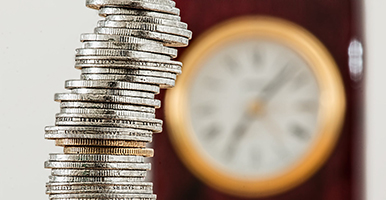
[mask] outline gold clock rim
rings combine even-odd
[[[227,194],[245,197],[261,197],[275,195],[289,190],[303,183],[315,173],[325,162],[334,148],[339,137],[344,118],[346,106],[344,85],[337,66],[333,58],[321,42],[312,34],[300,26],[286,20],[263,16],[247,16],[225,22],[209,30],[194,42],[182,58],[184,73],[179,77],[175,88],[167,92],[165,98],[165,114],[171,141],[177,153],[187,168],[205,183]],[[263,180],[242,180],[220,172],[212,165],[205,161],[203,157],[197,153],[195,146],[191,141],[189,135],[193,130],[190,125],[187,104],[187,93],[191,74],[198,70],[197,63],[205,59],[205,53],[211,51],[216,46],[233,37],[241,35],[255,35],[259,37],[266,37],[284,42],[302,56],[310,65],[317,79],[320,90],[320,129],[317,133],[321,136],[304,158],[285,174]]]

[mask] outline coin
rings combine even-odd
[[[131,104],[143,106],[148,106],[157,108],[161,107],[160,100],[155,99],[151,99],[134,97],[121,96],[115,95],[93,94],[85,94],[63,93],[57,93],[54,98],[56,102],[57,100],[58,102],[67,101],[72,101],[91,102],[95,102],[112,103]]]
[[[76,50],[76,56],[108,56],[113,57],[117,56],[117,57],[138,58],[143,58],[156,59],[161,61],[163,60],[168,61],[170,60],[170,56],[161,55],[147,52],[137,51],[132,50],[116,49],[95,49],[97,48],[89,49],[79,48],[77,49]]]
[[[123,110],[126,110],[137,111],[151,113],[155,113],[155,108],[150,107],[133,105],[121,104],[105,103],[85,102],[61,102],[60,104],[61,108],[84,108],[103,109]]]
[[[75,62],[75,68],[81,69],[86,68],[91,68],[95,67],[100,68],[109,68],[126,69],[130,70],[133,69],[154,70],[154,71],[169,72],[177,74],[181,74],[181,66],[167,63],[148,62],[144,62],[128,60],[105,59],[101,59],[97,57],[82,57],[82,59],[81,60],[79,56]]]
[[[153,186],[153,183],[149,182],[145,182],[127,181],[117,181],[114,183],[102,183],[94,184],[88,183],[84,185],[101,185],[99,186],[115,185],[119,186],[120,185],[130,185],[136,187],[134,186],[151,187]],[[45,185],[48,186],[80,186],[84,184],[80,183],[75,183],[77,182],[71,183],[72,182],[64,183],[57,183],[49,182]],[[100,177],[105,179],[108,177]],[[118,180],[119,179],[115,177],[114,179]]]
[[[83,49],[119,49],[123,50],[140,51],[167,55],[173,58],[177,57],[177,49],[166,47],[160,45],[144,44],[123,43],[112,42],[102,41],[91,41],[87,42],[83,42]],[[119,55],[123,54],[121,53],[121,51]]]
[[[149,149],[129,148],[121,148],[101,147],[64,147],[64,153],[69,154],[97,154],[118,155],[127,155],[136,156],[153,157],[154,153],[154,149]]]
[[[111,183],[121,182],[120,183],[126,182],[143,181],[146,179],[143,177],[88,177],[70,176],[49,176],[49,183],[60,183],[58,184],[69,183],[88,184],[92,184]]]
[[[146,147],[146,143],[144,142],[136,141],[116,140],[107,140],[87,139],[83,139],[80,138],[76,139],[59,139],[55,140],[57,146],[100,146],[119,147],[131,147],[142,148]]]
[[[162,1],[157,1],[135,0],[86,0],[86,6],[93,9],[99,9],[102,7],[121,7],[132,8],[141,10],[145,10],[156,11],[178,15],[180,14],[180,9],[176,8],[170,4],[164,4],[160,2]]]
[[[104,81],[102,80],[96,81],[88,80],[90,81],[82,80],[68,80],[65,82],[65,86],[67,89],[80,88],[88,88],[109,89],[118,89],[131,90],[140,91],[151,92],[157,94],[159,93],[160,89],[158,86],[151,85],[145,84],[133,83],[118,81],[114,81],[108,80]]]
[[[162,132],[162,120],[157,119],[145,118],[130,117],[126,116],[108,115],[104,115],[88,114],[89,115],[81,114],[71,114],[58,113],[56,116],[56,121],[55,125],[58,126],[101,126],[114,127],[129,128],[150,130],[154,132]]]
[[[160,67],[173,68],[182,67],[182,63],[178,61],[170,60],[166,61],[166,60],[159,61],[161,60],[147,58],[133,59],[128,58],[124,57],[125,58],[120,59],[116,57],[106,56],[83,56],[81,57],[77,57],[76,56],[75,61],[79,62],[83,61],[84,63],[88,63],[87,60],[92,60],[93,62],[98,61],[98,63],[93,63],[96,64],[113,64],[117,63],[135,66],[143,66]]]
[[[82,170],[76,169],[52,169],[51,171],[51,175],[56,176],[72,176],[93,177],[145,177],[146,175],[146,171],[126,170],[115,170],[99,169],[101,170],[93,169]]]
[[[144,16],[158,18],[171,20],[176,21],[180,21],[181,19],[181,17],[177,15],[173,15],[164,13],[148,11],[143,10],[139,10],[127,8],[123,8],[105,7],[101,7],[99,11],[99,15],[103,17],[107,17],[111,15],[123,15],[140,16]]]
[[[183,29],[187,29],[188,27],[189,26],[185,23],[179,21],[181,20],[176,20],[164,19],[159,17],[145,16],[125,15],[108,15],[110,16],[106,16],[106,20],[111,21],[119,21],[132,22],[147,23],[158,24],[162,25],[175,27]]]
[[[151,40],[139,37],[125,36],[113,35],[109,35],[90,33],[83,33],[85,34],[81,34],[80,39],[81,42],[91,42],[95,41],[110,42],[120,43],[131,44],[149,44],[149,45],[162,47],[163,45],[163,43],[158,41]]]
[[[45,164],[45,168],[67,169],[120,169],[141,170],[150,170],[151,168],[151,164],[149,163],[122,163],[94,162],[69,162],[59,161],[61,162],[53,161],[46,161]],[[79,148],[77,147],[65,147],[68,148]]]
[[[97,200],[95,199],[112,200],[156,200],[156,195],[152,194],[126,194],[106,193],[82,193],[78,194],[56,194],[50,195],[50,199],[60,199],[73,200],[77,200],[81,199],[83,200],[88,199]]]
[[[45,184],[47,188],[46,193],[49,194],[59,194],[82,193],[90,193],[94,192],[99,193],[103,192],[116,193],[122,193],[145,194],[151,194],[153,188],[151,183],[146,183],[144,182],[140,183],[136,182],[128,183],[121,183],[117,183],[111,184],[78,184],[70,183],[66,184],[50,183]]]
[[[73,88],[75,89],[71,89],[72,94],[73,93],[84,94],[90,94],[88,93],[95,94],[116,95],[124,96],[128,96],[144,98],[154,99],[155,96],[154,93],[137,91],[129,90],[124,90],[106,89],[78,88]]]
[[[131,36],[141,36],[148,39],[152,39],[160,41],[166,43],[163,45],[167,46],[174,47],[184,47],[188,45],[189,43],[189,38],[181,36],[173,35],[165,33],[151,31],[139,30],[123,28],[112,28],[98,27],[94,29],[94,32],[98,34],[118,35]]]
[[[76,155],[70,154],[72,155],[66,154],[50,154],[49,160],[52,161],[68,161],[89,162],[113,162],[134,163],[143,163],[145,159],[141,156],[129,156],[109,155],[105,155],[85,154],[80,154]]]
[[[160,85],[162,89],[163,88],[172,87],[175,85],[175,80],[170,79],[166,78],[155,77],[143,76],[128,75],[110,74],[82,74],[81,77],[82,80],[106,80],[125,81],[139,83],[144,83]]]
[[[62,113],[73,114],[96,114],[101,115],[99,114],[116,115],[129,116],[133,117],[146,118],[155,118],[155,114],[149,113],[140,112],[130,111],[117,110],[107,109],[99,109],[79,108],[61,108],[60,112]]]
[[[147,31],[164,33],[184,37],[190,39],[191,39],[192,35],[192,32],[186,29],[179,28],[171,26],[161,25],[159,24],[149,23],[131,22],[119,21],[102,20],[98,21],[97,27],[104,28],[123,28],[132,30],[136,30]]]
[[[97,139],[120,140],[126,140],[137,141],[152,142],[152,132],[148,130],[138,129],[123,128],[103,127],[96,127],[88,126],[90,127],[74,126],[47,126],[45,129],[45,139],[63,139],[70,138],[77,139],[75,138],[84,139]]]
[[[145,76],[156,77],[167,78],[175,80],[177,76],[175,73],[165,72],[156,71],[150,70],[128,69],[116,68],[82,68],[82,74],[113,74],[132,75],[136,75]],[[130,96],[134,96],[132,95],[127,95]]]
[[[110,7],[109,4],[112,7],[124,7],[128,4],[131,4],[128,6],[134,6],[135,4],[142,3],[146,3],[157,4],[160,6],[165,5],[171,7],[175,7],[176,3],[172,0],[129,0],[129,2],[125,2],[121,0],[104,0],[102,1],[91,1],[94,2],[100,2],[100,3],[102,6],[101,7],[107,6],[105,7]],[[86,4],[87,6],[87,3]]]

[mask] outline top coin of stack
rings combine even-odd
[[[99,10],[99,15],[106,18],[98,22],[94,32],[81,35],[82,48],[76,49],[75,67],[81,70],[81,79],[66,81],[65,86],[71,92],[55,94],[55,100],[60,102],[61,110],[56,116],[55,126],[48,126],[45,130],[46,139],[56,140],[56,145],[64,147],[64,154],[51,154],[44,167],[53,169],[47,186],[47,192],[51,199],[128,199],[144,200],[157,199],[152,190],[152,183],[143,182],[150,164],[145,162],[143,157],[153,157],[153,149],[146,148],[146,144],[151,142],[153,132],[162,132],[162,120],[155,119],[155,109],[161,107],[161,102],[153,98],[163,88],[169,88],[174,86],[177,75],[181,73],[182,63],[171,60],[177,56],[177,50],[171,47],[186,47],[193,33],[187,29],[187,24],[182,22],[179,16],[180,11],[172,0],[86,0],[86,7]]]

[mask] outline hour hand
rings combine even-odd
[[[252,121],[251,116],[246,112],[241,119],[233,131],[228,144],[227,146],[227,150],[225,152],[226,159],[229,160],[233,158],[236,150],[242,138],[246,135],[248,128],[249,128]]]

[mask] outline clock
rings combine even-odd
[[[181,11],[181,19],[188,23],[194,35],[188,48],[179,49],[178,60],[183,61],[182,75],[177,78],[176,87],[157,96],[163,103],[162,108],[157,111],[157,117],[164,120],[163,133],[154,135],[155,158],[153,158],[152,173],[154,188],[158,200],[284,200],[302,199],[323,200],[363,200],[363,155],[365,76],[366,69],[363,63],[364,45],[361,19],[362,1],[358,0],[258,0],[196,0],[192,1],[175,0]],[[168,109],[175,106],[174,114]],[[180,103],[172,104],[169,100]]]
[[[184,73],[180,76],[175,89],[167,92],[165,100],[166,119],[173,144],[180,158],[191,171],[205,183],[225,193],[238,196],[258,197],[271,195],[283,192],[293,188],[309,178],[323,164],[334,148],[340,133],[345,111],[345,97],[343,83],[334,60],[324,46],[311,34],[299,26],[287,21],[270,17],[243,17],[228,21],[211,29],[195,42],[182,59],[184,66]]]

